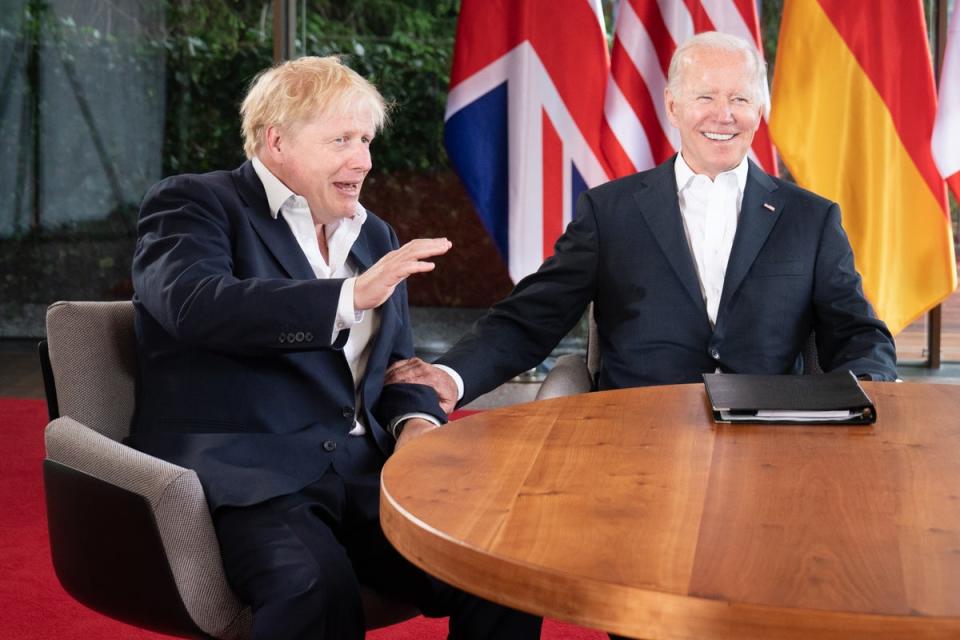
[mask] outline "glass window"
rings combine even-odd
[[[7,0],[0,22],[0,130],[5,150],[0,160],[0,336],[42,336],[45,307],[56,299],[122,299],[131,297],[130,266],[138,205],[148,187],[167,174],[233,167],[243,159],[236,106],[254,72],[272,63],[272,3],[219,0],[201,3],[144,0]]]

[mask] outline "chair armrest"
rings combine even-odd
[[[218,638],[241,638],[249,636],[251,612],[239,602],[228,586],[210,513],[200,482],[195,472],[143,453],[100,434],[69,417],[61,417],[49,423],[45,431],[47,459],[143,497],[150,505],[169,565],[184,605],[197,626],[206,633]]]
[[[592,391],[592,382],[585,362],[582,356],[575,354],[567,354],[558,358],[556,363],[542,384],[536,396],[537,400],[566,396]]]

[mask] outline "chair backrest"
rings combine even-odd
[[[594,313],[594,304],[592,301],[587,309],[588,325],[586,356],[586,365],[593,387],[596,388],[597,381],[600,368],[600,356],[598,340],[598,329]]]
[[[118,442],[128,435],[134,408],[136,358],[132,303],[128,301],[113,302],[55,302],[47,311],[47,343],[60,416],[68,416]]]

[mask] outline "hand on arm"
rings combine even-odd
[[[398,284],[413,274],[432,271],[436,265],[424,259],[444,254],[452,247],[452,243],[445,238],[435,238],[431,239],[416,239],[395,250],[388,253],[369,269],[357,278],[354,290],[354,307],[359,311],[376,308],[389,298]]]
[[[451,412],[459,399],[459,394],[457,386],[452,377],[441,369],[418,358],[412,358],[394,362],[387,370],[384,384],[405,383],[426,385],[431,387],[437,392],[441,408],[447,413]]]

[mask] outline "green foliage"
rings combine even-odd
[[[771,84],[776,56],[782,10],[784,0],[762,0],[760,8],[759,18],[761,35],[764,51],[764,56],[768,66],[768,73]]]
[[[165,175],[186,172],[200,172],[236,166],[244,159],[238,109],[249,82],[259,70],[272,65],[272,2],[240,2],[233,0],[168,0],[167,30],[161,42],[167,53],[166,62],[167,119],[165,124],[163,171]]]
[[[300,18],[298,51],[311,55],[342,54],[346,63],[376,84],[393,108],[390,125],[375,143],[374,159],[379,171],[406,170],[427,171],[446,168],[447,162],[442,143],[443,119],[459,0],[369,0],[350,2],[335,0],[313,0],[306,5],[306,16]],[[235,0],[168,0],[167,30],[162,43],[167,52],[167,120],[164,141],[164,173],[196,172],[232,166],[243,160],[238,111],[239,103],[255,73],[272,64],[272,2],[239,2]]]
[[[366,0],[346,3],[341,0],[313,0],[307,4],[304,41],[301,33],[300,49],[311,55],[342,54],[346,63],[373,82],[392,106],[391,123],[375,143],[374,160],[380,171],[408,170],[431,171],[447,168],[447,159],[443,149],[443,120],[459,0]]]

